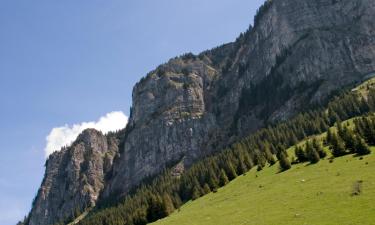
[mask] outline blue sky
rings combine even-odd
[[[0,0],[0,190],[0,225],[14,224],[29,211],[32,200],[36,193],[42,179],[44,168],[46,137],[54,127],[96,120],[112,111],[122,111],[127,115],[131,104],[132,86],[149,71],[170,58],[186,52],[198,53],[202,51],[233,40],[252,23],[255,12],[264,0],[110,0]]]

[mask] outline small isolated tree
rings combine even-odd
[[[285,171],[290,169],[291,168],[291,164],[284,149],[280,146],[278,148],[278,152],[277,157],[279,161],[281,171]]]
[[[356,135],[355,138],[355,145],[356,153],[359,155],[366,155],[371,153],[371,151],[369,147],[365,141],[358,135]]]

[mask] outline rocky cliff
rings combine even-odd
[[[338,90],[358,82],[375,70],[375,2],[371,0],[268,0],[256,16],[254,25],[234,42],[203,53],[197,56],[189,54],[173,59],[151,72],[133,88],[133,104],[129,123],[122,138],[124,145],[119,151],[119,156],[114,162],[107,182],[103,183],[103,152],[115,152],[116,145],[109,145],[96,148],[98,152],[94,172],[78,170],[81,161],[91,162],[91,159],[82,158],[87,149],[82,145],[73,145],[70,150],[56,153],[48,160],[45,178],[30,217],[30,224],[49,224],[69,212],[66,207],[78,204],[94,204],[98,194],[102,190],[101,198],[126,194],[129,190],[137,185],[146,177],[157,174],[166,167],[181,163],[187,167],[199,158],[218,150],[242,136],[250,133],[269,123],[287,119],[309,106],[322,103]],[[84,189],[86,183],[78,178],[88,174],[100,185],[97,186],[91,182],[88,189]],[[61,183],[68,185],[76,185],[72,189],[61,187]],[[63,172],[75,174],[61,177],[56,175]],[[90,200],[79,201],[84,196]],[[77,155],[70,153],[77,151]]]
[[[84,131],[70,147],[61,149],[63,150],[53,153],[48,159],[46,163],[46,172],[40,189],[36,198],[33,203],[33,206],[28,223],[30,225],[53,224],[60,222],[65,223],[86,209],[94,206],[100,193],[104,186],[105,174],[111,169],[113,160],[118,151],[119,141],[113,136],[104,136],[102,133],[92,129],[89,129]]]

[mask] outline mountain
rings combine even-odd
[[[96,205],[98,198],[103,200],[124,196],[148,178],[159,174],[166,168],[176,167],[179,174],[198,160],[203,158],[226,147],[245,136],[273,123],[288,120],[300,112],[325,103],[336,93],[373,75],[375,71],[375,2],[371,0],[274,0],[265,2],[255,17],[254,26],[239,36],[236,41],[202,53],[198,55],[188,54],[172,59],[151,72],[133,88],[133,102],[129,123],[125,130],[115,135],[105,135],[92,131],[86,131],[71,146],[51,155],[46,164],[46,174],[27,221],[28,225],[49,225],[75,217],[75,211],[80,212]]]

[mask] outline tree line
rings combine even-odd
[[[216,191],[238,176],[243,174],[255,167],[258,171],[279,161],[281,171],[289,169],[294,162],[307,162],[316,163],[327,155],[323,149],[322,142],[317,139],[307,141],[304,147],[295,146],[296,161],[290,162],[286,149],[310,136],[327,132],[324,144],[329,145],[333,156],[337,157],[353,153],[361,155],[369,153],[368,144],[375,145],[375,116],[362,117],[354,120],[355,130],[351,129],[347,126],[341,125],[341,121],[373,112],[375,108],[375,92],[370,90],[366,99],[356,92],[350,92],[335,98],[324,108],[305,112],[288,121],[262,129],[234,144],[230,147],[204,159],[196,163],[177,178],[173,176],[168,168],[160,175],[156,177],[150,182],[142,184],[136,191],[120,200],[113,199],[109,207],[99,207],[91,212],[79,225],[141,225],[153,222],[169,215],[187,201],[194,200],[208,193]],[[336,125],[334,129],[329,128]]]

